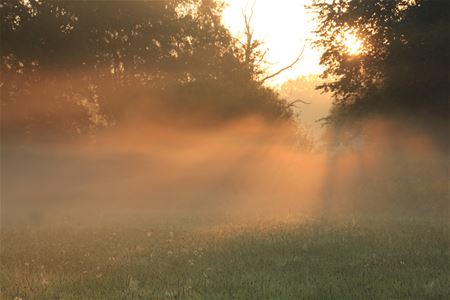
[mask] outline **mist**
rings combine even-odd
[[[395,132],[392,128],[399,128],[399,124],[379,120],[368,122],[364,130],[370,139],[353,145],[307,150],[299,146],[293,124],[272,123],[257,117],[249,117],[205,128],[194,126],[175,126],[142,121],[125,124],[121,127],[103,131],[95,137],[55,143],[4,144],[2,156],[2,207],[4,224],[27,222],[39,224],[67,217],[93,222],[100,215],[107,219],[119,215],[130,218],[134,215],[146,215],[163,219],[167,216],[180,215],[209,215],[219,218],[254,219],[290,215],[319,216],[325,213],[341,214],[370,213],[386,214],[391,213],[412,214],[437,212],[447,207],[448,180],[447,156],[439,151],[426,136],[402,126],[402,132]]]
[[[449,104],[449,1],[304,1],[281,4],[268,1],[263,11],[247,1],[240,14],[225,16],[226,3],[220,0],[110,1],[24,1],[0,0],[1,24],[0,182],[1,188],[0,264],[0,299],[443,299],[449,296]],[[281,50],[270,50],[270,45],[257,38],[263,29]],[[271,26],[289,19],[301,21],[284,28]],[[298,35],[309,35],[299,42]]]

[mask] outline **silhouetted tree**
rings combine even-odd
[[[72,132],[81,134],[99,128],[116,124],[129,115],[151,118],[154,107],[171,111],[194,113],[218,119],[241,116],[247,114],[260,114],[265,117],[282,120],[289,119],[292,114],[290,109],[277,93],[259,83],[242,59],[240,50],[235,40],[221,22],[223,3],[213,0],[127,1],[18,1],[2,0],[1,4],[2,122],[3,133],[10,135],[31,134],[45,131],[66,134]]]
[[[443,0],[430,1],[390,0],[367,1],[363,0],[340,0],[328,1],[316,0],[310,8],[315,14],[318,22],[316,46],[324,48],[320,63],[326,67],[323,77],[328,80],[318,88],[333,93],[334,99],[334,107],[328,121],[335,126],[354,125],[363,118],[375,115],[386,117],[401,118],[428,131],[444,144],[448,144],[449,83],[449,67],[450,43],[449,39],[450,17],[450,2]],[[361,53],[354,55],[347,52],[342,37],[349,33],[355,35],[362,43]]]

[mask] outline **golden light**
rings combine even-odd
[[[362,52],[363,48],[363,43],[356,35],[349,32],[348,32],[344,35],[342,43],[345,47],[346,52],[350,55],[358,55]]]
[[[313,35],[313,31],[316,25],[305,9],[305,5],[310,5],[312,0],[256,1],[248,0],[225,0],[228,5],[224,12],[223,21],[235,37],[242,37],[244,26],[243,10],[249,13],[253,7],[253,16],[251,24],[254,30],[254,38],[264,41],[264,45],[268,50],[266,58],[271,64],[268,65],[269,73],[274,72],[292,63],[305,47],[300,61],[292,68],[284,72],[273,80],[271,84],[280,84],[289,79],[294,79],[301,75],[319,74],[324,69],[319,65],[320,57],[320,52],[312,47],[311,42]]]

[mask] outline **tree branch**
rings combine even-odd
[[[294,65],[298,63],[298,62],[301,58],[305,49],[306,43],[305,43],[299,55],[298,56],[292,63],[285,67],[261,79],[261,82],[265,82],[267,80],[275,77],[279,75],[283,72],[293,67]]]
[[[243,8],[241,12],[244,19],[244,23],[245,29],[244,34],[246,38],[246,40],[245,44],[241,43],[244,47],[245,55],[245,61],[247,64],[250,60],[252,51],[253,51],[253,38],[254,30],[251,26],[252,18],[253,18],[254,8],[255,3],[251,6],[249,15],[248,13],[247,15],[247,8],[248,2],[244,11],[244,9]]]
[[[307,102],[300,99],[297,99],[293,101],[289,103],[288,102],[287,108],[289,108],[294,106],[296,105],[294,104],[299,102],[305,104],[312,104],[309,102]]]

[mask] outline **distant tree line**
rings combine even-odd
[[[2,0],[0,5],[1,15],[1,54],[2,136],[31,136],[35,134],[48,133],[52,135],[82,135],[104,127],[113,126],[129,118],[138,117],[152,119],[164,112],[174,122],[186,116],[203,120],[218,121],[253,114],[273,120],[289,120],[292,116],[291,107],[273,90],[264,86],[258,78],[262,76],[260,68],[257,64],[257,49],[251,48],[252,54],[234,39],[221,22],[223,3],[213,0],[127,1],[68,1]]]

